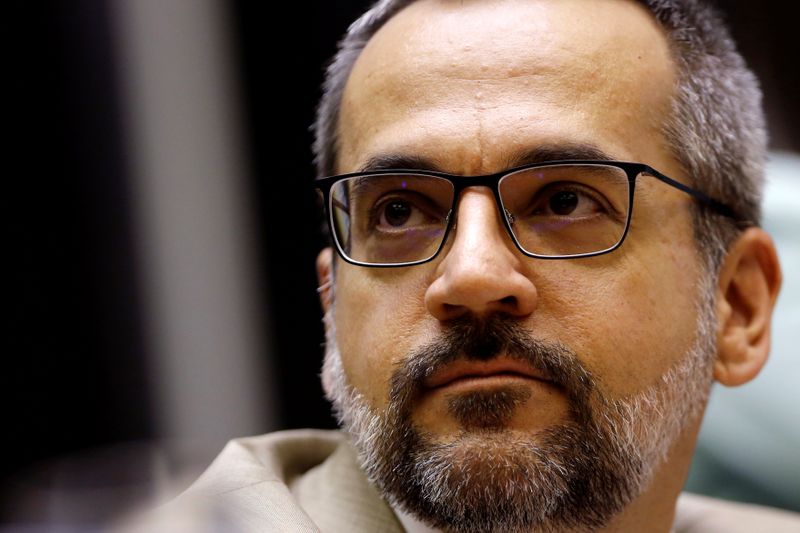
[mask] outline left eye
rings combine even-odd
[[[541,216],[552,216],[578,218],[599,214],[607,211],[604,201],[596,194],[577,184],[553,184],[538,192],[533,200],[531,214]]]

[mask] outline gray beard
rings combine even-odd
[[[363,396],[348,383],[335,337],[334,317],[330,311],[325,317],[327,342],[323,374],[324,387],[342,428],[349,433],[364,471],[386,500],[434,527],[457,532],[595,530],[605,525],[647,487],[653,474],[687,424],[701,416],[710,388],[715,348],[715,325],[713,283],[701,282],[696,337],[691,349],[656,382],[637,394],[617,400],[606,396],[596,378],[584,367],[575,353],[561,343],[549,343],[536,339],[514,319],[500,314],[483,321],[454,321],[442,337],[411,352],[392,376],[388,406],[380,413],[372,409]],[[446,364],[460,358],[487,360],[500,354],[523,361],[544,372],[569,398],[569,420],[527,436],[505,428],[512,414],[527,398],[525,389],[508,387],[454,397],[447,407],[463,429],[457,439],[443,443],[411,423],[411,410],[426,378]]]

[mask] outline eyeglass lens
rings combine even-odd
[[[629,182],[625,171],[615,166],[593,165],[553,165],[520,170],[501,177],[498,186],[502,212],[517,243],[527,253],[543,256],[568,256],[599,252],[612,248],[620,242],[625,232],[629,208]],[[346,177],[331,187],[330,208],[334,235],[343,253],[353,261],[371,264],[392,264],[424,261],[437,253],[445,236],[449,214],[454,205],[455,190],[451,180],[433,176],[410,174],[388,175]]]

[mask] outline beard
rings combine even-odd
[[[513,317],[497,314],[478,321],[470,316],[450,322],[442,336],[408,354],[392,374],[388,405],[380,413],[373,409],[362,395],[348,383],[335,338],[334,314],[325,315],[327,343],[323,374],[325,390],[342,428],[350,435],[365,474],[387,500],[434,527],[457,532],[593,530],[604,526],[647,487],[655,469],[663,463],[673,443],[688,424],[700,416],[708,398],[715,350],[715,326],[713,285],[706,280],[701,283],[696,338],[690,349],[654,383],[634,395],[614,399],[604,392],[601,382],[584,367],[576,353],[563,344],[538,340]],[[569,403],[567,420],[527,435],[506,428],[510,419],[531,395],[527,387],[509,386],[456,395],[449,399],[448,410],[462,429],[453,440],[444,441],[412,424],[412,409],[428,378],[449,363],[460,359],[489,360],[502,354],[536,368],[563,391]]]

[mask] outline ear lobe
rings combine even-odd
[[[717,341],[718,352],[714,370],[714,379],[727,386],[738,386],[751,380],[759,373],[769,355],[771,318],[781,283],[781,272],[774,244],[769,235],[760,228],[749,228],[743,232],[730,248],[720,271],[717,289],[718,336]]]
[[[319,286],[317,290],[319,294],[321,304],[323,311],[327,313],[330,309],[333,297],[333,252],[331,247],[326,247],[318,255],[316,262],[317,273]]]

